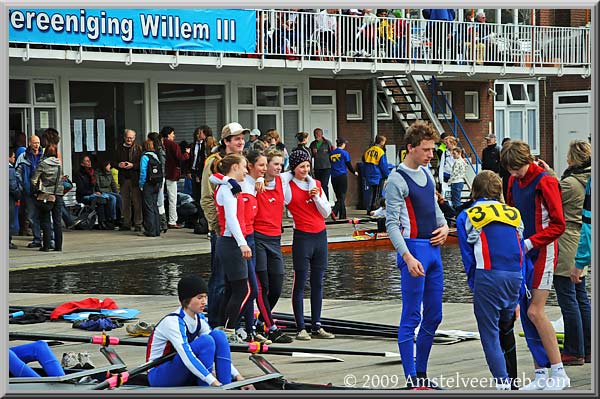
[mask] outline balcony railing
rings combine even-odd
[[[277,10],[257,10],[257,42],[256,56],[268,58],[275,57],[285,57],[292,59],[345,61],[373,60],[378,62],[437,63],[467,65],[495,65],[533,67],[537,66],[554,67],[591,67],[591,46],[590,29],[586,27],[555,27],[449,21],[438,21],[300,12]]]

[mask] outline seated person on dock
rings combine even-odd
[[[380,232],[386,232],[386,226],[385,228],[386,218],[386,207],[385,198],[381,198],[379,202],[380,207],[370,212],[370,216],[377,218],[377,231]]]
[[[38,341],[12,347],[9,348],[9,368],[10,376],[15,377],[41,377],[38,373],[31,368],[27,363],[38,361],[44,370],[47,376],[65,376],[64,371],[60,363],[45,341]]]
[[[158,387],[188,386],[192,385],[209,386],[219,386],[229,383],[233,380],[238,381],[245,379],[232,364],[229,344],[225,333],[220,330],[211,330],[202,312],[207,303],[208,286],[202,278],[196,275],[186,275],[178,282],[178,294],[181,305],[176,312],[168,314],[159,321],[148,340],[147,361],[152,361],[175,350],[177,354],[173,359],[151,369],[148,374],[149,386]],[[242,389],[254,389],[251,384]],[[213,370],[213,363],[216,376],[212,374]]]

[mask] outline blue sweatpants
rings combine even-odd
[[[411,277],[407,265],[398,253],[397,261],[401,274],[402,306],[401,318],[398,333],[398,344],[404,371],[405,377],[417,377],[416,372],[426,372],[428,360],[436,331],[442,319],[443,271],[440,248],[430,244],[428,239],[405,239],[408,249],[413,256],[421,262],[425,273],[425,277]],[[414,331],[420,325],[419,331],[416,342],[416,364],[415,366]],[[421,304],[424,308],[421,316]]]
[[[298,332],[305,329],[304,311],[304,289],[310,272],[311,314],[312,330],[317,331],[320,327],[320,321],[322,306],[323,292],[323,281],[327,266],[328,251],[326,229],[318,233],[310,233],[294,230],[292,252],[294,275],[292,293],[292,304],[297,330]]]
[[[520,307],[520,316],[522,326],[528,347],[536,363],[541,367],[550,367],[550,361],[545,350],[538,332],[532,321],[528,318],[527,313],[531,297],[533,283],[535,259],[531,259],[530,255],[526,255],[524,264],[523,265],[524,269],[523,274],[524,278],[524,282],[521,286]]]
[[[499,329],[499,320],[507,321],[512,319],[519,297],[519,293],[522,280],[521,272],[510,272],[499,270],[488,270],[476,269],[474,277],[473,305],[481,342],[488,366],[493,376],[498,383],[509,383],[509,377],[503,352],[500,344]]]
[[[9,371],[12,377],[40,377],[27,363],[38,361],[48,376],[64,376],[65,374],[59,362],[45,341],[38,341],[9,348]]]
[[[210,373],[212,372],[214,363],[216,370],[216,379],[223,384],[230,383],[232,378],[231,373],[231,359],[230,348],[225,333],[221,330],[213,330],[209,335],[201,335],[190,343],[193,352]],[[207,384],[190,371],[183,362],[178,353],[173,359],[158,366],[151,369],[148,374],[149,386],[158,387],[191,386],[197,385],[202,386],[206,386]]]

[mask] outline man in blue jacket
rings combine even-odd
[[[364,190],[363,191],[363,202],[369,216],[371,211],[377,208],[378,200],[381,190],[382,182],[388,177],[389,173],[388,164],[385,152],[386,137],[381,135],[377,135],[373,146],[368,149],[363,156],[363,166],[362,170]]]
[[[42,246],[41,241],[41,233],[40,222],[36,204],[36,188],[31,187],[31,178],[35,170],[41,161],[43,156],[43,150],[40,145],[40,139],[37,135],[32,135],[29,142],[29,146],[24,153],[21,154],[17,160],[15,166],[17,178],[22,189],[23,193],[22,198],[25,204],[26,211],[33,235],[33,241],[27,245],[28,248],[39,248]]]

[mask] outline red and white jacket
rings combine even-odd
[[[325,218],[329,216],[331,209],[329,202],[321,187],[321,183],[308,175],[307,180],[303,181],[292,178],[288,185],[284,187],[284,202],[291,214],[292,214],[294,229],[308,233],[319,233],[325,229]],[[319,195],[315,196],[309,196],[309,190],[316,185],[319,189]]]

